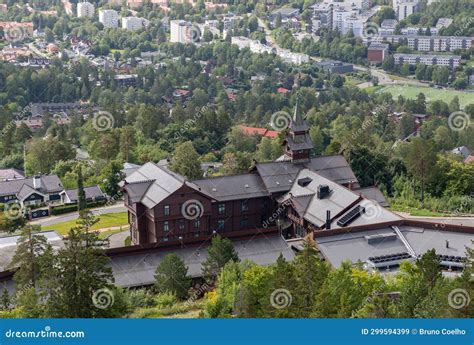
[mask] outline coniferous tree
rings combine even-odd
[[[237,253],[234,248],[232,243],[229,239],[223,238],[217,234],[212,240],[211,246],[208,249],[208,256],[205,262],[203,262],[202,267],[203,276],[210,281],[213,281],[217,275],[227,263],[231,261],[235,262],[239,262],[240,260]]]
[[[46,237],[39,233],[40,229],[39,226],[28,225],[21,229],[21,233],[17,243],[18,243],[17,249],[13,257],[9,266],[11,268],[18,268],[14,275],[14,279],[18,289],[23,289],[31,287],[37,288],[41,272],[42,260],[43,256],[50,246],[47,241]]]
[[[328,274],[329,270],[327,264],[320,259],[316,250],[310,242],[304,241],[304,249],[298,255],[295,260],[295,267],[297,279],[297,292],[295,297],[297,305],[301,306],[300,313],[300,317],[308,316],[311,312],[317,296]]]
[[[0,311],[7,311],[11,309],[11,298],[9,293],[6,287],[5,287],[0,298]]]
[[[156,290],[160,293],[170,292],[176,295],[177,298],[182,299],[186,298],[188,294],[188,290],[191,285],[191,281],[187,276],[188,267],[187,267],[182,259],[176,254],[172,253],[165,256],[165,257],[156,270],[155,275],[156,282],[155,283]]]
[[[109,162],[104,168],[102,175],[102,178],[104,181],[102,185],[104,192],[110,197],[116,199],[121,193],[120,188],[118,185],[120,181],[122,181],[125,176],[122,171],[122,165],[119,160],[115,160]]]
[[[86,209],[87,208],[87,204],[85,192],[83,183],[82,166],[79,164],[77,168],[77,178],[78,198],[78,210],[80,213]]]
[[[108,241],[100,239],[97,232],[91,231],[92,226],[99,220],[89,213],[85,213],[76,226],[70,230],[65,241],[65,247],[59,250],[53,265],[54,272],[50,275],[51,280],[48,285],[47,316],[52,317],[84,318],[116,316],[114,305],[114,292],[112,284],[113,277],[111,268],[107,266],[109,261],[104,248],[108,245]]]

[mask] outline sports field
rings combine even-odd
[[[377,92],[389,92],[396,98],[400,95],[407,98],[414,99],[421,91],[426,95],[427,101],[431,101],[439,99],[444,101],[444,102],[448,103],[457,95],[459,98],[461,107],[464,107],[469,104],[474,104],[474,92],[469,93],[464,91],[450,90],[441,89],[426,87],[411,86],[395,85],[390,85],[377,90]]]

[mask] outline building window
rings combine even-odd
[[[196,219],[194,222],[194,228],[199,229],[200,227],[200,219]]]
[[[244,212],[248,211],[248,200],[244,200],[246,201],[242,201],[241,206],[241,211]]]
[[[195,238],[200,237],[200,233],[198,232],[194,232],[194,237],[197,237]]]
[[[179,219],[178,222],[178,226],[179,230],[184,230],[185,226],[185,222],[184,219]]]
[[[164,208],[164,216],[169,216],[170,214],[170,207],[169,205],[165,205]]]
[[[225,226],[225,220],[218,220],[218,230],[224,230]]]
[[[218,213],[221,214],[225,214],[225,204],[221,203],[223,204],[219,204],[218,207]]]
[[[163,237],[163,242],[168,242],[169,238],[168,240],[168,237]]]
[[[248,228],[248,218],[244,218],[240,220],[240,227],[241,229],[245,229]]]
[[[167,221],[165,221],[163,225],[163,230],[164,232],[168,232],[169,230],[169,222]]]

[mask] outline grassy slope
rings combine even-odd
[[[100,221],[93,226],[93,230],[122,226],[128,226],[128,219],[127,212],[116,213],[104,214],[100,216]],[[54,230],[62,235],[66,235],[70,229],[76,225],[76,220],[75,220],[42,227],[42,231],[50,230]],[[113,231],[107,231],[109,235]]]

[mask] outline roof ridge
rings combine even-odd
[[[125,183],[128,185],[136,184],[145,183],[155,182],[157,180],[153,179],[149,179],[147,180],[136,181],[130,182]]]

